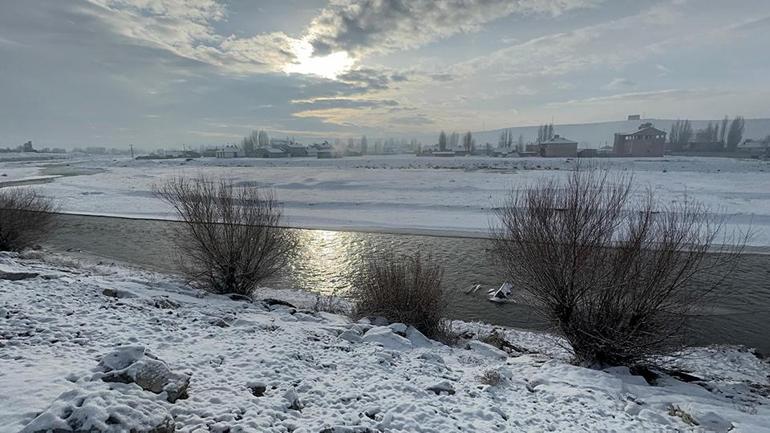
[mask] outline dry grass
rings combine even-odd
[[[498,211],[500,226],[493,229],[496,255],[515,287],[523,290],[542,316],[568,339],[579,363],[590,365],[627,365],[682,347],[688,318],[697,310],[707,305],[715,292],[734,269],[742,247],[714,247],[721,225],[712,219],[702,206],[687,201],[669,206],[656,203],[650,191],[640,200],[631,200],[632,181],[630,177],[609,178],[607,172],[578,169],[563,183],[551,181],[532,186],[519,193],[512,193],[510,201]]]
[[[0,251],[20,251],[33,246],[48,235],[54,226],[54,207],[52,201],[42,196],[35,189],[19,188],[1,188],[0,193]]]
[[[450,333],[444,319],[447,305],[447,295],[442,286],[443,268],[429,258],[423,258],[418,254],[414,256],[395,256],[391,254],[375,254],[364,258],[364,268],[356,279],[352,296],[354,304],[354,315],[358,317],[371,316],[382,316],[392,322],[398,322],[412,325],[428,337],[445,339]]]
[[[178,249],[180,253],[180,265],[191,282],[215,293],[235,293],[243,295],[251,295],[261,281],[275,273],[286,265],[297,245],[296,234],[280,226],[282,209],[272,193],[255,187],[239,187],[228,181],[222,180],[216,181],[202,177],[194,179],[174,178],[156,190],[156,195],[173,206],[181,220],[176,239]]]

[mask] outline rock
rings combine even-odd
[[[395,333],[402,336],[405,336],[407,329],[407,325],[406,325],[402,323],[394,323],[387,326]]]
[[[437,354],[429,352],[425,352],[421,354],[420,354],[418,358],[421,359],[434,363],[441,365],[445,365],[445,362],[441,356]]]
[[[417,329],[411,326],[406,329],[405,335],[410,341],[414,347],[432,347],[435,343],[429,339]]]
[[[262,382],[249,382],[248,381],[247,386],[251,393],[256,397],[262,397],[266,391],[267,390],[267,386]]]
[[[381,430],[375,430],[368,427],[360,426],[334,426],[322,429],[319,433],[379,433]]]
[[[230,325],[227,321],[221,318],[212,319],[209,323],[214,326],[225,328],[229,327]]]
[[[232,294],[228,295],[231,300],[252,303],[253,299],[249,296],[233,293],[235,294]]]
[[[0,272],[0,280],[18,281],[36,278],[40,275],[38,273],[18,272]]]
[[[471,350],[483,356],[503,360],[508,358],[508,354],[505,352],[495,347],[477,340],[471,340],[466,343],[466,349]]]
[[[298,308],[297,307],[288,302],[282,300],[270,298],[265,298],[267,299],[262,299],[262,301],[265,305],[269,307],[278,306],[282,306],[294,309]]]
[[[67,433],[120,433],[124,432],[141,433],[175,433],[175,422],[169,411],[156,401],[131,395],[112,390],[90,390],[79,388],[61,394],[47,409],[28,424],[21,433],[42,433],[46,432]]]
[[[441,395],[442,393],[450,395],[454,395],[456,392],[454,388],[450,382],[446,381],[443,381],[439,383],[426,388],[426,390],[433,392],[437,395]]]
[[[371,329],[363,336],[363,341],[366,342],[376,343],[387,349],[398,350],[407,350],[412,348],[412,344],[410,340],[396,334],[387,326],[379,326]]]
[[[173,403],[178,399],[187,397],[187,390],[191,376],[187,374],[180,374],[172,372],[164,362],[151,354],[146,352],[143,346],[124,346],[104,356],[98,365],[98,369],[103,373],[99,377],[105,382],[135,383],[143,389],[158,394],[167,392],[167,401]]]
[[[131,292],[125,290],[119,289],[105,288],[102,293],[104,295],[108,297],[116,298],[120,299],[127,298],[134,298],[139,297]]]
[[[157,296],[152,298],[148,301],[150,305],[156,308],[163,309],[176,309],[181,305],[165,296]]]
[[[715,412],[707,412],[698,415],[696,418],[699,425],[703,430],[711,432],[726,433],[733,430],[734,428],[733,424]]]
[[[374,317],[369,317],[369,322],[371,325],[378,326],[386,326],[390,323],[385,317],[379,316],[372,316]]]
[[[295,390],[292,388],[287,391],[284,396],[288,404],[287,408],[292,410],[301,411],[304,407]]]
[[[350,329],[343,331],[339,336],[339,338],[348,341],[352,343],[359,343],[363,341],[363,340],[359,333],[352,329]]]

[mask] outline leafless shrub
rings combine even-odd
[[[657,204],[649,190],[640,201],[631,199],[632,178],[627,176],[610,179],[606,171],[577,168],[564,184],[551,180],[512,194],[509,202],[498,211],[500,226],[492,229],[496,254],[515,287],[521,289],[538,310],[571,344],[577,362],[589,365],[629,365],[683,346],[688,316],[707,305],[715,291],[734,269],[742,247],[716,246],[715,242],[721,226],[701,205],[687,201],[668,206]]]
[[[350,306],[344,299],[340,297],[336,291],[330,294],[316,294],[315,301],[312,308],[313,312],[324,312],[344,315],[350,313]]]
[[[442,338],[448,335],[448,328],[444,320],[447,304],[447,296],[442,286],[443,268],[430,259],[423,258],[418,254],[414,256],[395,256],[391,254],[381,254],[373,253],[363,259],[364,269],[356,278],[352,296],[354,304],[354,315],[358,317],[369,316],[382,316],[392,322],[398,322],[412,325],[428,337],[435,338]]]
[[[497,371],[495,370],[486,370],[478,377],[479,383],[490,386],[497,386],[503,383],[504,379],[502,375]]]
[[[181,254],[180,266],[191,281],[214,293],[232,293],[251,295],[260,281],[272,275],[286,265],[297,244],[297,237],[293,232],[280,226],[282,209],[272,193],[255,187],[235,186],[232,182],[224,180],[216,181],[202,177],[193,179],[179,178],[172,179],[156,190],[156,195],[173,206],[181,220],[176,237],[177,246]]]
[[[54,207],[52,201],[42,196],[36,190],[24,188],[1,188],[0,193],[0,251],[19,251],[31,247],[49,234],[54,222]]]

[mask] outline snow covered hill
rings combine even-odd
[[[76,263],[64,256],[1,254],[0,262],[0,432],[17,432],[32,422],[27,432],[48,428],[95,427],[111,432],[158,427],[156,431],[273,432],[541,432],[628,432],[727,431],[753,433],[770,430],[770,366],[742,348],[715,347],[691,350],[667,363],[698,378],[690,384],[662,374],[655,387],[623,368],[600,371],[569,365],[568,355],[555,337],[510,329],[499,331],[506,342],[520,349],[506,352],[477,340],[493,330],[485,324],[454,323],[463,339],[453,348],[430,340],[402,324],[380,326],[310,309],[312,299],[297,292],[263,291],[260,296],[282,297],[297,307],[274,302],[243,302],[190,290],[171,276],[113,266]],[[146,390],[153,386],[104,381],[106,365],[129,368],[134,379],[147,364],[167,366],[176,378],[190,376],[186,394],[170,404],[172,388]]]

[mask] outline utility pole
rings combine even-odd
[[[134,151],[133,146],[134,145],[130,144],[130,148],[131,158],[134,159]]]

